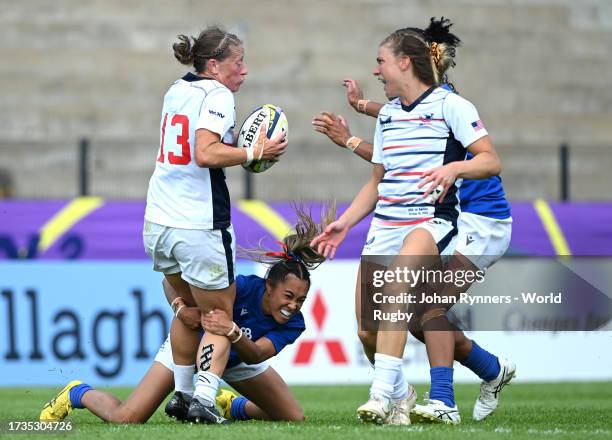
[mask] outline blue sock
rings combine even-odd
[[[430,399],[433,399],[441,401],[446,405],[453,408],[455,405],[453,385],[453,368],[449,367],[434,367],[430,369],[431,382],[430,395]]]
[[[80,409],[85,408],[81,402],[83,395],[88,391],[92,390],[92,387],[86,384],[80,384],[70,389],[69,394],[70,401],[73,408],[78,408]]]
[[[230,411],[231,413],[232,419],[237,420],[249,420],[250,418],[246,413],[245,407],[248,400],[243,396],[239,396],[234,398],[232,402]]]
[[[463,365],[470,369],[484,381],[490,381],[494,379],[499,375],[500,367],[497,357],[482,348],[474,341],[472,341],[472,350],[466,359],[459,362]]]

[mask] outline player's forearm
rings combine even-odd
[[[165,279],[163,279],[162,284],[165,296],[167,300],[168,304],[172,304],[179,296],[174,289],[170,286],[169,282]]]
[[[363,107],[363,111],[359,112],[372,117],[378,117],[378,115],[381,109],[384,105],[384,104],[372,101],[367,101],[367,102]]]
[[[456,170],[458,178],[461,178],[473,180],[484,179],[501,174],[501,162],[498,155],[494,151],[477,153],[472,159],[454,162],[452,163]]]
[[[362,188],[352,202],[348,209],[344,212],[340,218],[342,220],[351,228],[369,214],[375,208],[378,198],[378,191],[377,186],[378,182],[371,178]]]
[[[236,351],[239,357],[244,363],[249,364],[256,364],[264,361],[271,357],[265,353],[263,349],[254,342],[245,336],[244,336],[237,342],[232,344],[232,346]]]
[[[221,168],[239,165],[247,161],[247,153],[245,148],[238,148],[224,144],[220,142],[216,142],[206,146],[196,146],[196,162],[198,166],[206,168]]]
[[[373,144],[369,143],[365,141],[362,141],[354,151],[355,155],[356,154],[363,159],[369,162],[371,162],[371,161],[373,154]]]

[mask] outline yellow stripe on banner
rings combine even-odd
[[[55,215],[46,223],[42,227],[40,231],[40,240],[38,246],[38,251],[43,252],[50,248],[65,232],[88,215],[103,205],[104,201],[101,197],[80,197],[74,199]]]
[[[238,202],[238,208],[274,236],[277,240],[282,240],[292,228],[290,224],[274,210],[264,202],[256,200],[243,200]]]
[[[571,252],[562,230],[559,225],[548,203],[542,199],[536,199],[534,202],[534,207],[545,229],[558,256],[570,256]]]

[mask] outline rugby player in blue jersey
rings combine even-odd
[[[512,361],[493,355],[465,336],[462,331],[446,332],[436,331],[432,332],[412,331],[413,335],[423,342],[427,341],[432,383],[429,400],[426,405],[417,405],[412,410],[413,418],[455,424],[460,422],[460,416],[455,404],[452,386],[452,366],[453,358],[472,370],[482,379],[481,390],[473,411],[473,419],[482,421],[497,408],[500,390],[514,377],[516,367]],[[506,200],[500,176],[494,176],[481,180],[464,180],[459,190],[461,211],[457,222],[458,232],[454,256],[449,263],[448,270],[485,270],[497,261],[507,250],[510,240],[512,219],[509,204]],[[349,149],[367,161],[372,161],[373,145],[351,135],[345,120],[340,116],[328,112],[324,112],[314,118],[313,123],[315,130],[325,134],[338,145]],[[405,32],[418,34],[429,43],[445,44],[453,48],[461,41],[449,31],[451,24],[449,20],[432,19],[428,29],[404,28]],[[349,103],[356,111],[376,118],[384,104],[366,100],[356,81],[348,77],[344,82]],[[376,332],[360,330],[359,336],[367,356],[373,363],[376,350]],[[386,423],[407,424],[409,419],[394,405]],[[469,285],[459,288],[453,284],[448,284],[441,293],[442,296],[455,296],[467,290]],[[455,90],[444,75],[441,79],[444,88]],[[401,370],[396,385],[401,388],[406,381]],[[357,318],[360,321],[360,299],[356,298]],[[466,159],[472,159],[472,154],[468,152]],[[475,128],[480,129],[478,120]]]
[[[201,329],[229,339],[232,348],[222,379],[243,395],[239,396],[224,390],[216,399],[224,414],[219,423],[226,423],[226,419],[241,420],[253,419],[270,420],[303,421],[304,412],[281,376],[265,362],[297,339],[306,328],[301,311],[310,286],[310,271],[326,259],[309,246],[310,241],[335,218],[335,209],[332,205],[323,215],[319,226],[301,209],[297,209],[298,219],[294,232],[283,239],[282,250],[278,252],[248,251],[250,257],[270,266],[266,278],[239,275],[236,280],[237,294],[233,309],[233,320],[219,309],[202,316],[198,308],[186,306],[167,281],[163,281],[164,292],[177,317],[190,329]],[[95,389],[78,381],[72,381],[44,407],[40,415],[42,421],[62,421],[74,408],[85,408],[105,421],[113,423],[145,423],[169,394],[175,389],[171,346],[168,338],[162,345],[152,365],[129,397],[123,402],[112,394]],[[165,407],[166,414],[178,420],[186,420],[190,401],[193,394],[193,382],[178,390]]]

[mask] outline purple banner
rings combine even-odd
[[[141,236],[145,203],[138,201],[108,201],[97,199],[77,199],[73,200],[33,201],[8,200],[0,201],[0,259],[35,259],[56,260],[61,259],[110,260],[124,259],[133,260],[148,259],[143,249]],[[538,212],[532,202],[519,202],[512,205],[512,212],[514,221],[510,255],[530,255],[553,256],[560,252],[559,243],[566,243],[566,248],[574,255],[612,255],[612,203],[551,203],[546,205],[552,214],[547,217]],[[235,202],[232,212],[232,219],[239,246],[253,248],[261,242],[267,247],[275,248],[274,224],[278,225],[280,219],[272,220],[267,216],[274,213],[291,226],[296,218],[290,203],[272,203],[265,206],[265,210],[255,212],[241,209],[240,204]],[[338,251],[337,258],[359,258],[371,220],[367,218],[353,228]],[[319,214],[320,203],[312,203],[311,208],[313,213]],[[347,208],[347,203],[338,207],[339,214]]]

